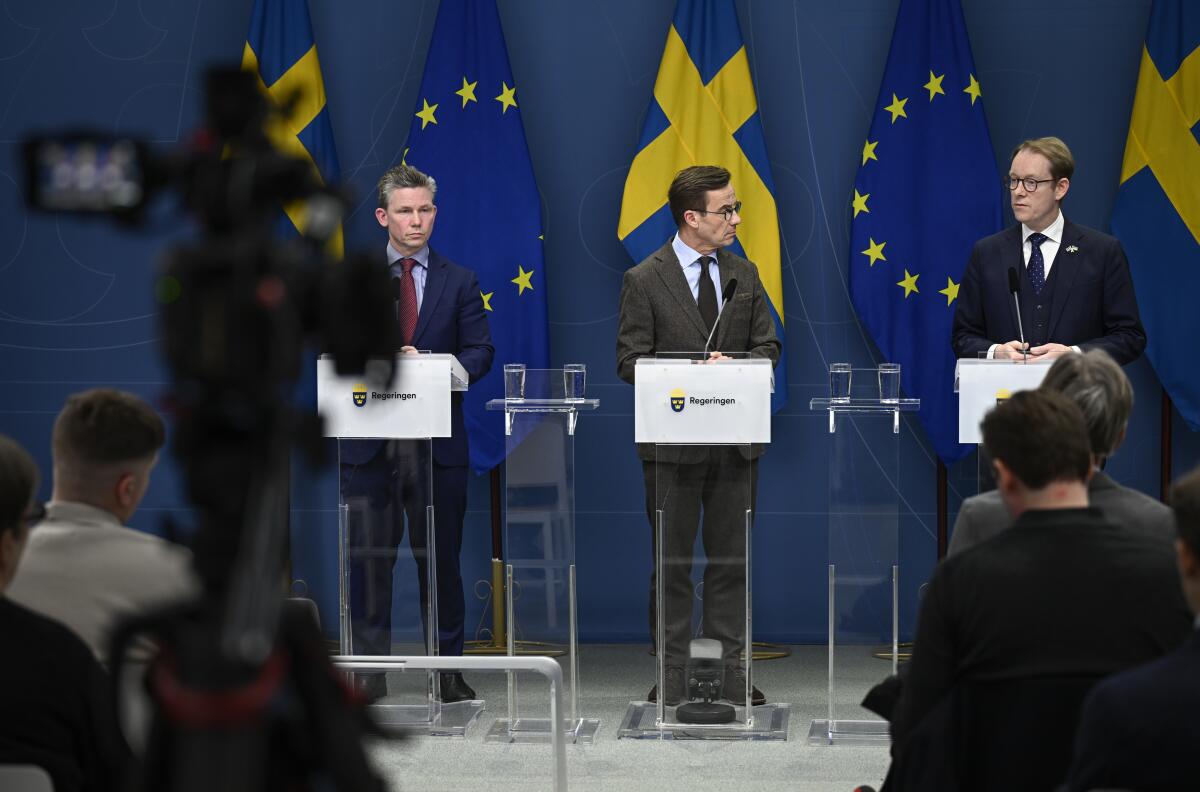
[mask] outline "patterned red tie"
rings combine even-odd
[[[400,262],[403,269],[402,275],[398,280],[396,297],[398,301],[398,316],[400,327],[402,343],[405,347],[411,345],[418,320],[418,308],[415,284],[412,269],[417,263],[413,258],[403,258]]]

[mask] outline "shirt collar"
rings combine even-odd
[[[387,253],[389,265],[393,265],[404,258],[411,258],[415,260],[419,266],[428,269],[428,262],[430,251],[428,244],[424,246],[419,250],[410,256],[406,256],[395,250],[390,243],[387,246]]]
[[[1065,218],[1060,209],[1056,218],[1046,229],[1040,232],[1051,241],[1057,244],[1061,243],[1062,236],[1065,224]],[[1027,242],[1030,235],[1036,232],[1022,222],[1022,239],[1023,243]]]
[[[56,500],[52,500],[46,504],[46,523],[60,522],[85,523],[95,523],[113,526],[121,527],[122,523],[109,511],[87,504],[79,502]]]
[[[677,232],[672,242],[672,248],[678,259],[681,267],[685,268],[697,262],[697,260],[707,255],[716,261],[717,257],[716,253],[708,254],[702,254],[692,248],[682,241]]]

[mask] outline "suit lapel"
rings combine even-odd
[[[734,277],[735,266],[731,257],[725,250],[721,250],[716,253],[721,285],[721,294],[725,293],[730,282]],[[733,317],[725,315],[732,312],[732,298],[729,304],[724,305],[721,309],[717,333],[710,347],[712,349],[721,350]],[[738,288],[739,293],[744,288],[748,288],[749,284],[745,284],[739,281]]]
[[[446,279],[446,267],[440,256],[430,249],[425,285],[418,317],[418,321],[413,336],[412,345],[419,348],[418,343],[429,324],[431,316],[435,313],[439,301],[443,295]]]
[[[1084,246],[1080,244],[1083,240],[1083,235],[1073,223],[1066,220],[1058,252],[1055,257],[1052,272],[1056,278],[1055,290],[1048,324],[1047,341],[1053,340],[1057,324],[1062,315],[1074,281],[1080,268],[1076,259],[1077,253],[1069,253],[1066,249],[1071,246],[1079,248],[1086,254]]]
[[[678,303],[703,339],[707,339],[708,334],[694,297],[683,273],[681,265],[670,243],[657,250],[655,268],[667,291]],[[666,351],[694,351],[692,350],[662,350]]]

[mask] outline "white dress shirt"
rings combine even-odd
[[[710,278],[713,284],[717,297],[717,307],[719,313],[723,304],[721,283],[716,253],[708,254],[702,254],[691,248],[681,240],[677,232],[672,242],[672,247],[678,259],[694,299],[698,300],[700,280],[703,268],[699,260],[705,256],[711,257],[713,261],[709,268]]]

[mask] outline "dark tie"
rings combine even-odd
[[[1028,274],[1032,284],[1035,296],[1040,293],[1045,285],[1045,273],[1044,258],[1039,246],[1047,241],[1048,237],[1040,233],[1035,232],[1028,237],[1031,247],[1031,251],[1028,266]]]
[[[407,346],[411,345],[418,319],[418,308],[415,283],[412,271],[417,262],[411,258],[404,258],[399,261],[403,269],[401,277],[393,280],[396,289],[397,311],[401,335],[402,345]]]
[[[707,330],[711,331],[718,315],[718,308],[715,287],[711,279],[709,267],[714,261],[713,257],[705,256],[698,259],[701,266],[701,272],[698,291],[697,305]]]

